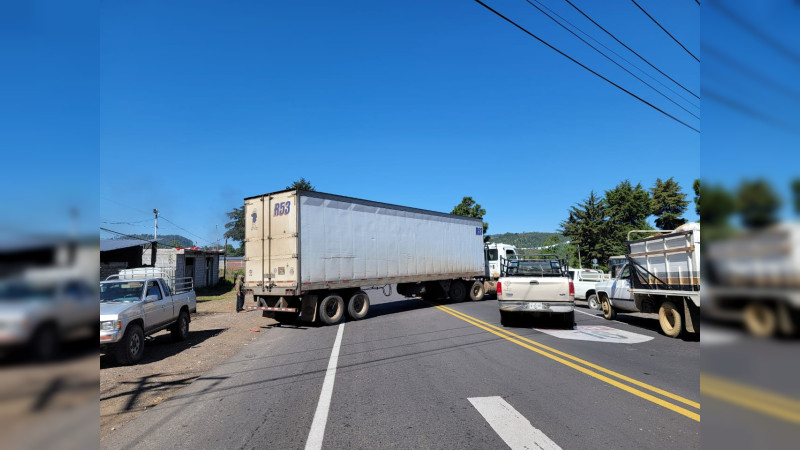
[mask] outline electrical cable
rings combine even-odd
[[[543,10],[529,0],[526,0],[526,2],[570,33],[594,50],[635,78],[689,114],[699,120],[699,116],[690,111],[686,108],[636,75],[616,61],[579,36],[574,32]],[[538,4],[538,0],[534,0]]]
[[[665,28],[653,17],[642,7],[635,0],[631,0],[638,8],[660,28],[671,38],[687,53],[698,62],[701,61],[690,51],[676,38]]]
[[[607,78],[550,44],[520,25],[484,3],[480,0],[474,0],[479,4],[501,18],[540,42],[591,73],[624,92],[666,116],[692,130],[698,133],[701,131],[661,109]]]
[[[587,19],[611,37],[618,43],[635,55],[662,75],[677,85],[696,98],[700,100],[700,96],[696,94],[692,91],[668,75],[648,60],[623,42],[612,33],[598,23],[587,14],[575,5],[569,0],[564,0]]]

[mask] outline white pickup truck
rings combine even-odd
[[[144,337],[165,329],[170,329],[172,337],[176,342],[187,339],[189,333],[190,313],[196,312],[196,297],[192,287],[192,279],[176,279],[171,287],[163,278],[120,279],[117,275],[100,283],[100,352],[113,355],[118,363],[124,365],[135,364],[142,358],[144,351]]]
[[[596,310],[600,310],[600,303],[596,294],[596,284],[604,280],[604,274],[601,270],[591,269],[584,269],[568,268],[569,280],[572,281],[574,287],[576,300],[583,300],[587,301],[589,307]]]
[[[548,259],[550,255],[545,255],[539,259],[531,259],[507,261],[497,287],[499,309],[502,323],[506,325],[513,319],[522,315],[547,316],[551,317],[555,315],[561,317],[565,326],[572,328],[574,321],[574,303],[575,293],[573,283],[569,280],[565,265],[558,258]]]

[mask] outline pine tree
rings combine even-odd
[[[749,228],[761,228],[776,223],[778,220],[777,214],[781,205],[781,201],[768,182],[762,178],[758,180],[752,181],[746,180],[742,182],[738,190],[738,210],[741,216],[743,225]]]
[[[694,199],[695,211],[698,216],[700,215],[701,188],[701,184],[700,179],[695,179],[693,183],[693,188],[695,195]]]
[[[232,220],[224,225],[227,230],[224,234],[224,236],[233,240],[238,241],[243,244],[245,231],[244,210],[244,206],[240,207],[236,207],[231,211],[226,213],[227,217]]]
[[[797,178],[792,181],[791,187],[793,198],[793,202],[794,210],[795,214],[800,215],[800,178]]]
[[[638,183],[634,187],[629,180],[625,180],[612,189],[605,192],[605,199],[607,218],[604,229],[604,238],[603,247],[605,251],[605,256],[611,256],[615,254],[624,254],[628,231],[637,229],[642,230],[652,229],[647,220],[652,210],[652,203],[649,192]]]
[[[604,235],[606,211],[604,200],[591,191],[589,196],[581,203],[571,207],[568,219],[560,223],[561,233],[569,239],[575,248],[576,258],[579,245],[582,266],[589,266],[588,262],[595,258],[602,262],[607,257],[608,243]]]
[[[303,177],[299,178],[301,179],[295,181],[291,184],[285,187],[288,189],[296,189],[310,191],[316,191],[315,187],[307,180]]]
[[[681,190],[680,185],[671,177],[664,182],[658,177],[653,188],[651,188],[652,198],[652,214],[656,216],[655,223],[658,228],[664,230],[672,230],[687,222],[687,220],[681,217],[687,208],[689,201],[685,200],[686,196]]]

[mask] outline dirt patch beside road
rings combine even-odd
[[[265,327],[276,324],[273,320],[262,317],[261,311],[235,312],[235,299],[230,295],[223,295],[220,300],[198,301],[197,314],[192,316],[189,338],[183,342],[173,342],[168,331],[159,332],[146,340],[144,357],[139,364],[132,366],[118,366],[109,354],[100,357],[100,436],[101,440],[149,408],[158,404],[259,337]]]

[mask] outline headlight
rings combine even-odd
[[[112,331],[120,329],[120,321],[105,321],[100,323],[100,329],[103,331]]]

